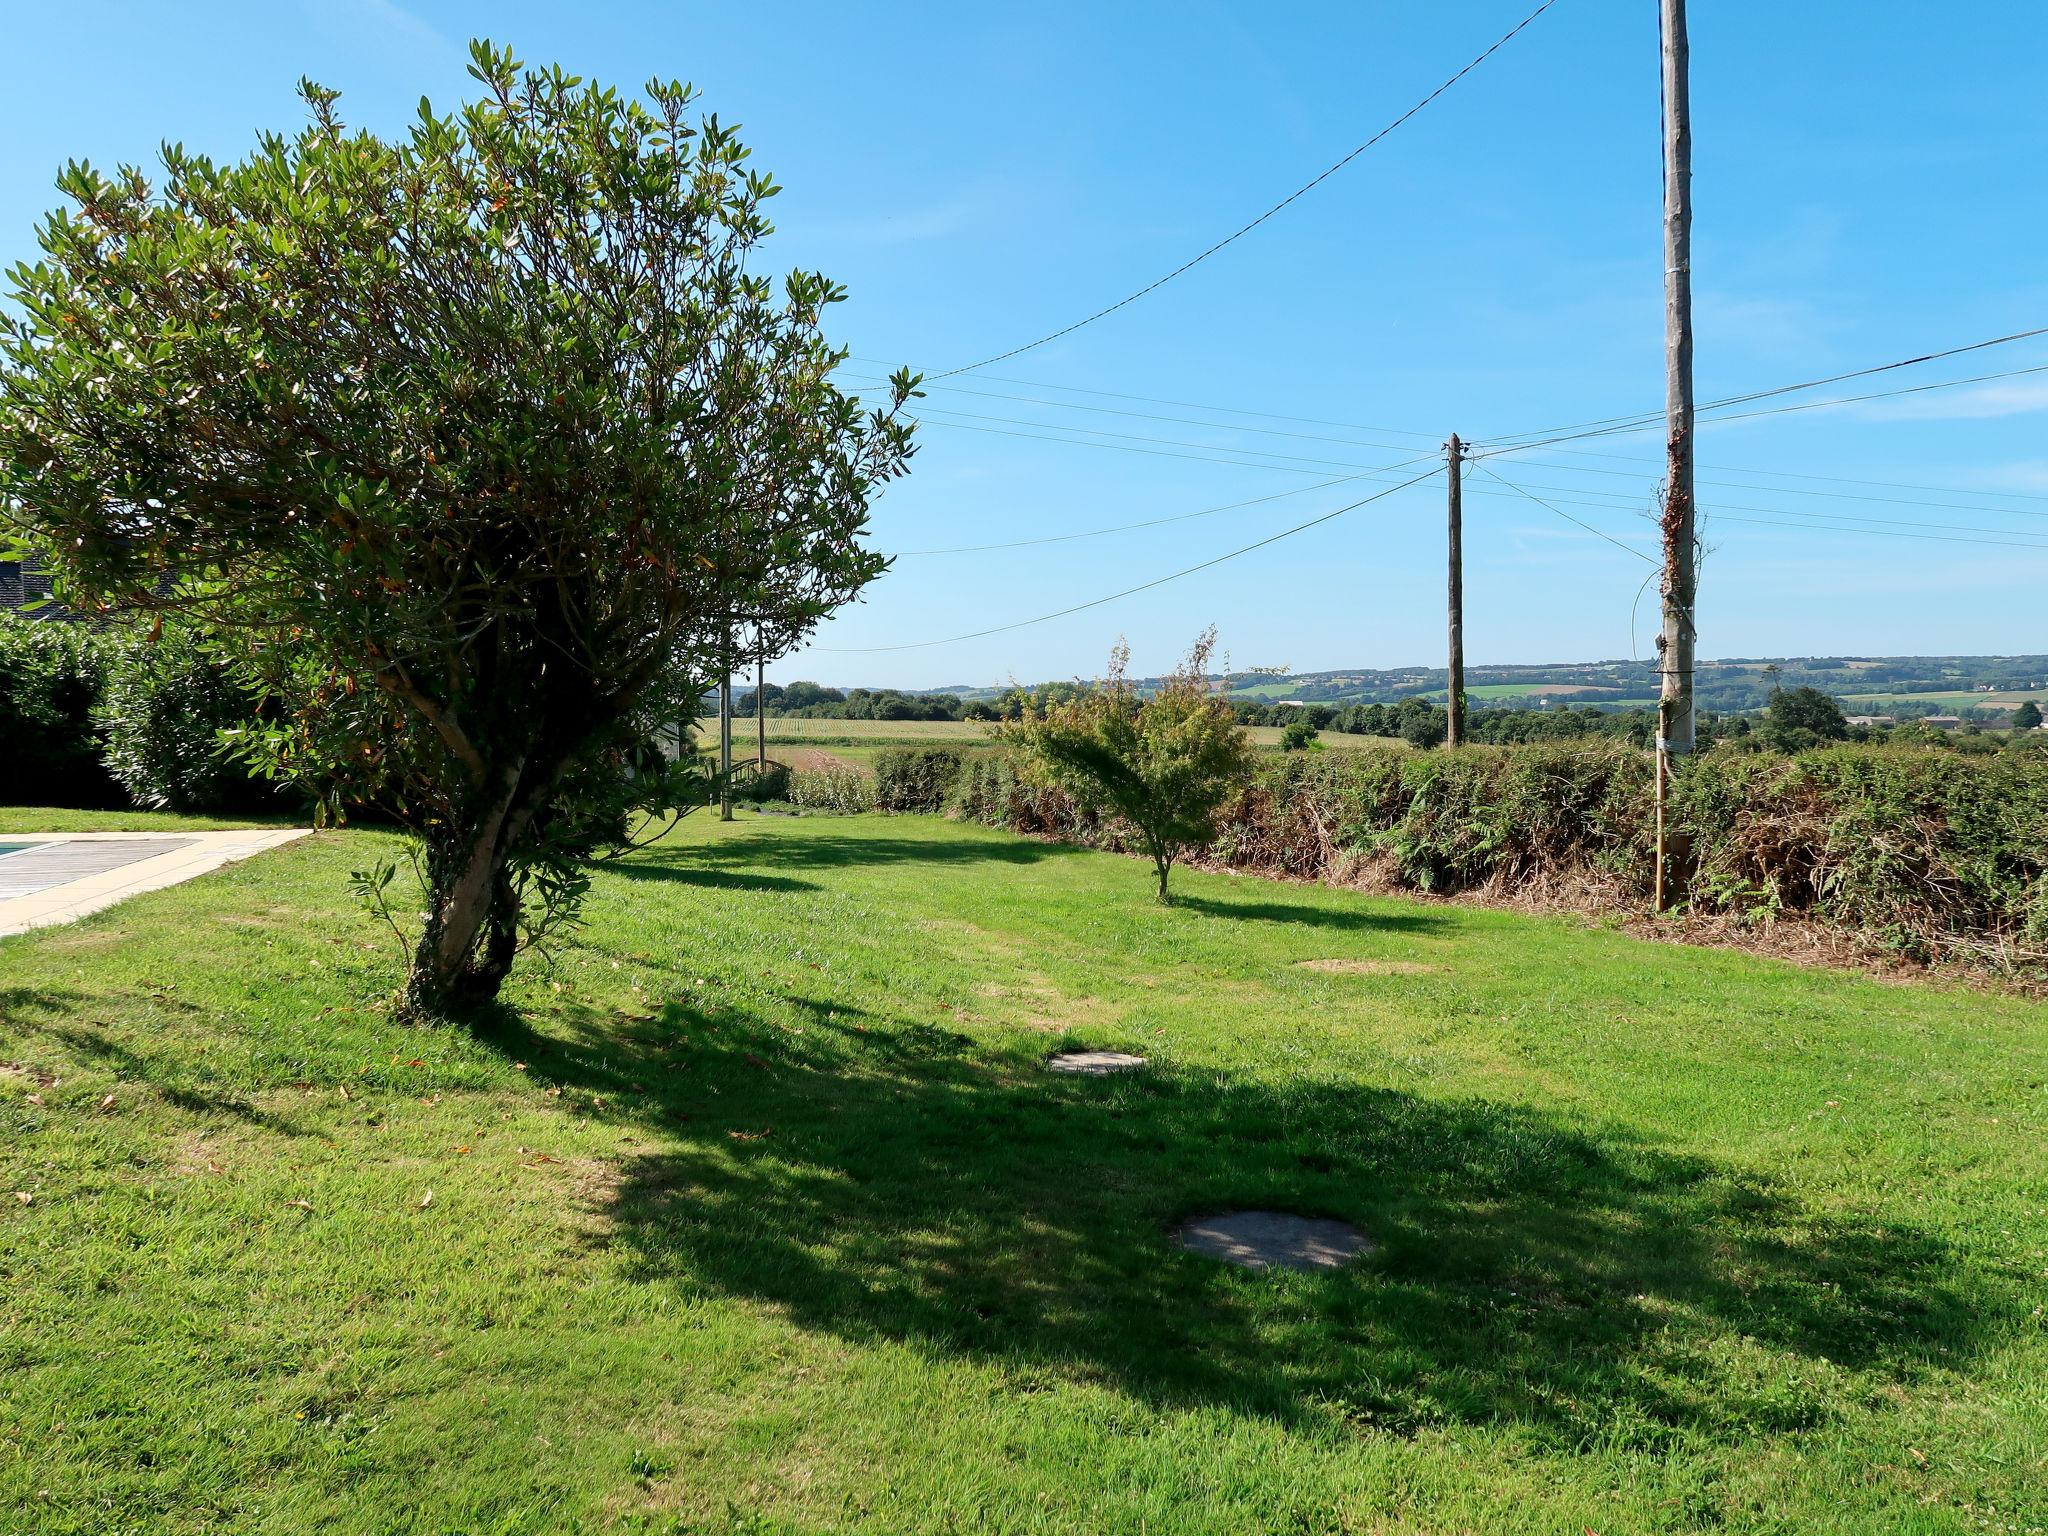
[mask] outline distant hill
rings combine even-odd
[[[1800,657],[1738,657],[1699,662],[1695,687],[1701,709],[1732,714],[1764,707],[1773,687],[1812,686],[1840,700],[1848,713],[1889,713],[1904,716],[2002,710],[2029,696],[2048,702],[2048,654],[1998,656]],[[1466,667],[1467,696],[1475,707],[1542,708],[1591,706],[1603,708],[1642,707],[1655,701],[1659,685],[1653,659]],[[1415,694],[1442,700],[1448,679],[1442,666],[1385,669],[1349,668],[1283,674],[1270,671],[1233,673],[1223,679],[1233,698],[1332,704],[1393,703]],[[953,687],[922,692],[952,694],[965,699],[994,698],[1005,688]]]

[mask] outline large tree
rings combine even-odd
[[[861,589],[886,563],[860,543],[871,494],[907,466],[909,374],[896,375],[886,407],[869,411],[836,389],[820,317],[843,291],[816,272],[774,280],[750,271],[776,187],[715,115],[692,121],[692,89],[655,81],[639,99],[472,44],[479,99],[444,117],[424,101],[409,134],[390,141],[343,126],[334,92],[303,84],[311,122],[230,165],[166,146],[161,180],[67,165],[58,184],[71,203],[39,227],[43,258],[10,273],[17,312],[0,319],[0,503],[52,554],[67,603],[184,609],[246,644],[297,707],[292,726],[267,743],[275,764],[328,785],[351,776],[396,796],[422,841],[427,910],[407,985],[410,1006],[435,1012],[494,996],[546,896],[574,888],[576,860],[623,833],[624,813],[661,781],[645,745],[652,720],[695,699],[731,629],[790,641]]]

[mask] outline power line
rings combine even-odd
[[[1871,523],[1890,526],[1998,534],[2024,540],[2048,539],[2048,531],[2038,532],[2032,530],[1955,524],[1951,522],[1926,522],[1882,517],[1872,514],[1845,514],[1776,507],[1759,507],[1715,500],[1709,503],[1707,510],[1727,509],[1733,511],[1761,512],[1847,523]],[[1634,510],[1642,500],[1622,492],[1580,487],[1557,487],[1539,484],[1535,488],[1574,495],[1606,497],[1621,504],[1610,508],[1606,503],[1573,502],[1568,504],[1588,506],[1608,510]],[[1511,483],[1494,474],[1504,484]],[[1752,487],[1768,491],[1776,488]],[[1514,486],[1526,493],[1526,487]],[[1648,516],[1638,511],[1635,515]]]
[[[1298,486],[1264,496],[1197,511],[1109,527],[1051,536],[982,545],[897,551],[890,557],[929,556],[987,552],[1076,541],[1211,516],[1356,481],[1359,476],[1340,476],[1309,486]],[[1421,461],[1420,457],[1403,464],[1388,466],[1391,471]]]
[[[1255,460],[1176,451],[1169,448],[1150,448],[1115,442],[1100,442],[1082,438],[1062,437],[990,426],[920,417],[919,421],[932,426],[1152,456],[1170,457],[1198,462],[1265,469],[1305,475],[1322,473],[1324,469],[1302,468],[1292,464],[1259,462]],[[1328,467],[1353,467],[1372,472],[1379,472],[1372,466],[1353,466],[1341,461],[1312,461]],[[1191,447],[1202,447],[1211,445],[1184,445]],[[1343,478],[1363,478],[1367,476],[1351,476]]]
[[[1159,278],[1114,303],[1046,335],[977,362],[931,375],[938,380],[998,363],[1056,340],[1099,320],[1148,295],[1243,237],[1322,183],[1429,106],[1552,7],[1556,0],[1542,0],[1541,4],[1465,66],[1359,146],[1246,224]]]
[[[1764,410],[1701,418],[1698,425],[1707,426],[1886,399],[2048,372],[2048,364],[1897,389],[1774,407]],[[1524,443],[1510,442],[1484,450],[1484,456],[1518,453],[1580,439],[1630,434],[1662,427],[1662,419],[1647,416],[1627,425],[1618,425]],[[1717,408],[1718,402],[1697,407],[1701,413]]]
[[[1762,525],[1809,531],[1832,532],[1961,544],[1986,545],[2048,552],[2048,545],[2025,543],[2009,540],[1973,538],[1935,534],[1918,534],[1874,528],[1843,528],[1786,522],[1779,519],[1766,519],[1716,512],[1711,514],[1713,520]],[[1794,513],[1790,516],[1810,516],[1815,515]]]
[[[1330,419],[1119,392],[1007,376],[981,375],[978,381],[1014,384],[1022,387],[1205,411],[1215,414],[1252,416],[1259,418],[1434,440],[1439,434]],[[919,387],[967,392],[964,386],[939,384],[927,379]],[[885,359],[855,358],[871,366],[892,367]],[[1073,405],[1066,408],[1103,411],[1109,408]],[[874,379],[870,376],[872,382],[884,383],[887,379]]]
[[[1434,467],[1411,479],[1217,557],[1124,590],[1029,619],[964,634],[934,640],[865,647],[813,647],[817,650],[842,654],[891,652],[936,647],[1026,628],[1105,605],[1212,568],[1308,530],[1431,478],[1437,471]]]
[[[1331,467],[1355,467],[1346,462],[1267,452],[1263,450],[1234,448],[1229,445],[1206,444],[1132,434],[1122,434],[1060,422],[1047,422],[937,408],[942,416],[959,416],[975,422],[995,422],[1011,426],[1041,428],[1051,432],[1086,434],[1090,437],[1111,437],[1131,441],[1227,452],[1251,453],[1263,458],[1278,458]],[[2003,516],[2048,517],[2048,511],[2026,508],[2011,508],[1988,506],[1978,503],[1928,501],[1916,498],[1871,496],[1847,492],[1787,486],[1758,485],[1714,480],[1699,483],[1721,489],[1752,490],[1878,504],[1981,512]],[[1107,414],[1182,423],[1229,432],[1244,432],[1368,447],[1376,447],[1399,451],[1397,445],[1295,433],[1183,418],[1110,410]],[[1639,472],[1572,465],[1546,459],[1523,462],[1569,473],[1634,479]],[[1031,397],[991,395],[990,398],[1018,400],[1072,410],[1099,411],[1105,408],[1071,405],[1057,401],[1035,400]],[[1727,467],[1733,472],[1772,476],[1780,472],[1762,469],[1738,469]],[[1898,486],[1905,489],[1952,490],[1959,494],[1969,494],[1968,488]],[[1077,439],[1047,438],[1048,441],[1081,441],[1088,446],[1111,446]],[[932,424],[958,426],[962,423],[934,419]],[[1884,486],[1888,482],[1843,482]],[[1994,495],[2005,494],[2020,496],[2025,493],[1986,492]],[[1585,489],[1585,494],[1610,494]],[[1800,478],[1826,479],[1831,477],[1796,476]],[[1398,464],[1382,468],[1397,469],[1406,466]],[[973,395],[987,392],[963,391]],[[1835,402],[1815,402],[1815,406]],[[1916,387],[1939,388],[1947,385]]]
[[[938,385],[940,389],[987,399],[1036,404],[1058,409],[1209,428],[1214,430],[1247,433],[1297,440],[1379,448],[1402,452],[1407,445],[1380,443],[1351,437],[1340,437],[1114,408],[1081,404],[1032,396],[968,389],[960,386]],[[887,381],[857,376],[857,382],[883,384]],[[1358,428],[1397,434],[1396,429]],[[1397,433],[1402,435],[1421,437],[1420,433]],[[1056,425],[1051,423],[1029,423],[1033,425]],[[978,419],[1008,419],[985,417]]]
[[[2040,327],[1923,355],[1822,378],[1726,397],[1699,405],[1698,411],[1718,410],[1946,358],[2048,334],[2048,327]],[[1641,413],[1632,416],[1607,418],[1568,426],[1507,435],[1488,440],[1500,446],[1489,451],[1506,452],[1543,447],[1555,443],[1637,430],[1662,422],[1662,413]],[[1895,391],[1859,396],[1827,403],[1848,403],[1990,380],[2043,370],[2023,369]],[[1720,420],[1746,419],[1775,412],[1755,412]],[[1811,409],[1813,405],[1778,408],[1782,410]],[[1542,441],[1520,441],[1539,437]]]
[[[1768,410],[1738,413],[1714,418],[1715,423],[1736,421],[1899,397],[1963,386],[2039,374],[2048,372],[2048,364],[1969,377],[1942,382],[1814,402],[1807,402],[1776,407]]]
[[[1867,533],[1891,537],[1914,537],[1932,541],[1996,545],[2048,552],[2048,534],[2036,534],[2024,530],[1984,529],[1871,518],[1861,518],[1793,509],[1710,504],[1701,510],[1712,519],[1758,524],[1764,519],[1731,515],[1737,513],[1768,514],[1771,525],[1805,531],[1851,535]],[[1953,536],[1945,532],[1907,535],[1889,533],[1885,528],[1856,525],[1876,522],[1898,527],[2006,534],[2013,536],[2005,539],[1981,539]],[[1510,488],[1574,523],[1555,503],[1533,495],[1525,487],[1506,480],[1486,466],[1480,466]],[[1648,514],[1624,506],[1566,499],[1563,504],[1606,512],[1624,512],[1648,520]],[[1616,541],[1598,529],[1579,524],[1598,536]],[[1819,519],[1824,521],[1788,522],[1788,518]],[[1474,488],[1476,494],[1488,494],[1482,489]]]
[[[1557,516],[1606,541],[1625,552],[1654,565],[1656,561],[1648,554],[1565,512],[1520,486],[1507,480],[1481,462],[1478,467],[1494,479]]]
[[[1072,442],[1078,445],[1141,452],[1150,450],[1125,448],[1124,442],[1162,444],[1172,447],[1227,450],[1221,445],[1211,445],[1029,420],[946,411],[946,415],[965,415],[975,422],[998,422],[1016,426],[1044,428],[1051,432],[1088,434],[1084,437],[1058,437],[1027,433],[1006,433],[1055,442]],[[1718,482],[1703,482],[1723,489],[1756,490],[1881,504],[1985,512],[1995,515],[2041,517],[2048,513],[2028,508],[1999,508],[1968,504],[1929,502],[1906,498],[1874,497],[1793,487],[1746,485]],[[1032,539],[937,550],[900,552],[914,555],[980,552],[1098,536],[1202,516],[1210,513],[1194,513],[1043,539]],[[1626,493],[1574,486],[1523,485],[1493,474],[1500,483],[1555,512],[1556,508],[1533,494],[1534,489],[1628,500]],[[1884,518],[1868,514],[1856,514],[1849,517],[1837,517],[1831,520],[1888,523],[1894,526],[1941,529],[1951,527],[1963,532],[2010,533],[2020,537],[2034,537],[2018,529],[1982,528],[1938,522],[1926,523]],[[1270,453],[1260,450],[1236,450],[1258,454],[1261,459],[1290,459],[1323,467],[1356,468],[1371,473],[1398,472],[1422,457],[1383,466],[1354,465],[1346,462]],[[1292,463],[1264,463],[1254,459],[1198,457],[1197,462],[1216,462],[1305,474]],[[1542,461],[1529,461],[1568,472],[1623,476],[1627,472],[1599,469],[1589,470]],[[996,429],[985,427],[972,427],[965,423],[930,418],[932,425],[987,431]],[[1755,507],[1734,503],[1722,503],[1730,511],[1774,512],[1786,509]],[[1339,476],[1306,489],[1319,489],[1367,475]],[[1266,497],[1209,510],[1215,512],[1274,498]],[[1789,514],[1828,518],[1828,513],[1796,514]],[[1121,442],[1093,441],[1105,437],[1125,440]],[[1171,455],[1178,457],[1197,457],[1193,455]],[[1598,506],[1602,503],[1576,503]]]
[[[967,422],[999,423],[1008,426],[1033,428],[1065,433],[1082,434],[1076,441],[1101,438],[1130,442],[1235,453],[1325,467],[1360,469],[1372,469],[1376,466],[1233,445],[1195,442],[1067,424],[956,410],[944,407],[922,407],[917,419],[930,419],[935,409],[939,417],[960,419],[936,424],[957,424]],[[1355,444],[1366,447],[1384,447],[1394,451],[1404,451],[1395,445]]]
[[[2031,508],[1997,507],[1978,504],[1866,495],[1793,486],[1766,485],[1708,480],[1698,483],[1716,488],[1787,494],[1888,505],[1982,512],[1994,515],[2041,517],[2048,516],[2048,511]],[[1618,478],[1641,479],[1643,470],[1615,470],[1560,463],[1547,459],[1521,460],[1525,464],[1570,473]],[[1884,482],[1845,481],[1849,483],[1901,489],[1952,490],[1959,494],[1970,494],[1966,488],[1904,485],[1890,485]],[[1781,472],[1758,469],[1728,471],[1757,475],[1773,475]],[[1825,479],[1831,477],[1801,476],[1805,478]],[[1985,492],[1994,495],[2015,493]],[[1653,461],[1635,460],[1640,464]]]
[[[2048,502],[2048,494],[1870,479],[1701,462],[1699,467],[1721,472],[1738,473],[1888,489],[1920,490],[1941,493],[1965,494]],[[1558,449],[1560,455],[1573,458],[1589,458],[1661,467],[1663,458],[1579,449]],[[1627,472],[1591,469],[1577,466],[1556,465],[1551,460],[1526,460],[1580,473],[1621,474]],[[1786,487],[1767,487],[1774,490],[1791,489]]]
[[[983,375],[986,381],[1013,383],[1024,387],[1199,410],[1221,415],[1238,415],[1310,425],[1329,426],[1349,430],[1434,441],[1437,434],[1402,428],[1306,416],[1088,388],[1045,381]],[[2048,503],[2048,493],[2000,490],[1988,487],[1941,485],[1778,470],[1770,468],[1703,462],[1700,467],[1715,471],[1814,481],[1829,484],[1862,486],[1883,489],[1914,490]],[[1061,409],[1177,422],[1223,430],[1338,442],[1358,441],[1361,446],[1392,448],[1396,445],[1353,439],[1321,439],[1312,434],[1297,434],[1233,423],[1197,421],[1185,418],[1167,417],[1063,401],[972,390],[956,385],[932,384],[928,380],[926,386],[995,399],[1041,404]],[[1557,449],[1564,456],[1602,459],[1630,463],[1662,462],[1639,455],[1607,453],[1583,449]],[[1543,442],[1519,443],[1515,439],[1533,434],[1512,434],[1491,440],[1501,445],[1490,452],[1523,452],[1571,439],[1558,438]],[[1940,389],[2016,376],[2032,370],[2017,371],[1956,380],[1919,388]],[[1663,420],[1655,413],[1637,418],[1608,418],[1612,423],[1637,422],[1643,430]],[[1624,473],[1560,465],[1554,465],[1578,473]],[[1751,397],[1738,397],[1701,408],[1711,409]],[[1781,393],[1810,385],[1794,385],[1763,393]],[[1769,487],[1775,490],[1792,490],[1794,494],[1831,494],[1820,492],[1800,492],[1788,487]],[[1992,507],[1967,507],[1963,510],[2002,511]],[[1997,344],[2006,337],[1989,342],[1973,344],[1973,348]],[[1850,402],[1831,401],[1800,409]],[[1855,397],[1859,400],[1890,397],[1885,395]],[[1882,365],[1885,369],[1907,365],[1903,363]],[[860,382],[886,382],[865,377]],[[2041,332],[2023,332],[2019,336],[2032,336]],[[1877,501],[1890,498],[1851,498]],[[1744,489],[1760,489],[1764,487],[1736,487]]]

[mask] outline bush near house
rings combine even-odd
[[[252,811],[300,803],[234,759],[220,733],[253,724],[259,706],[222,658],[188,625],[170,621],[157,630],[0,617],[0,803],[102,809],[130,806],[191,812]]]
[[[120,806],[127,797],[105,765],[92,714],[101,694],[112,646],[105,633],[81,624],[38,622],[0,613],[0,803],[52,805],[96,809]]]

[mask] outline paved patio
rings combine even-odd
[[[178,884],[230,863],[305,836],[308,829],[265,829],[171,834],[118,832],[8,835],[0,841],[35,845],[0,858],[0,937],[72,921],[139,893]]]

